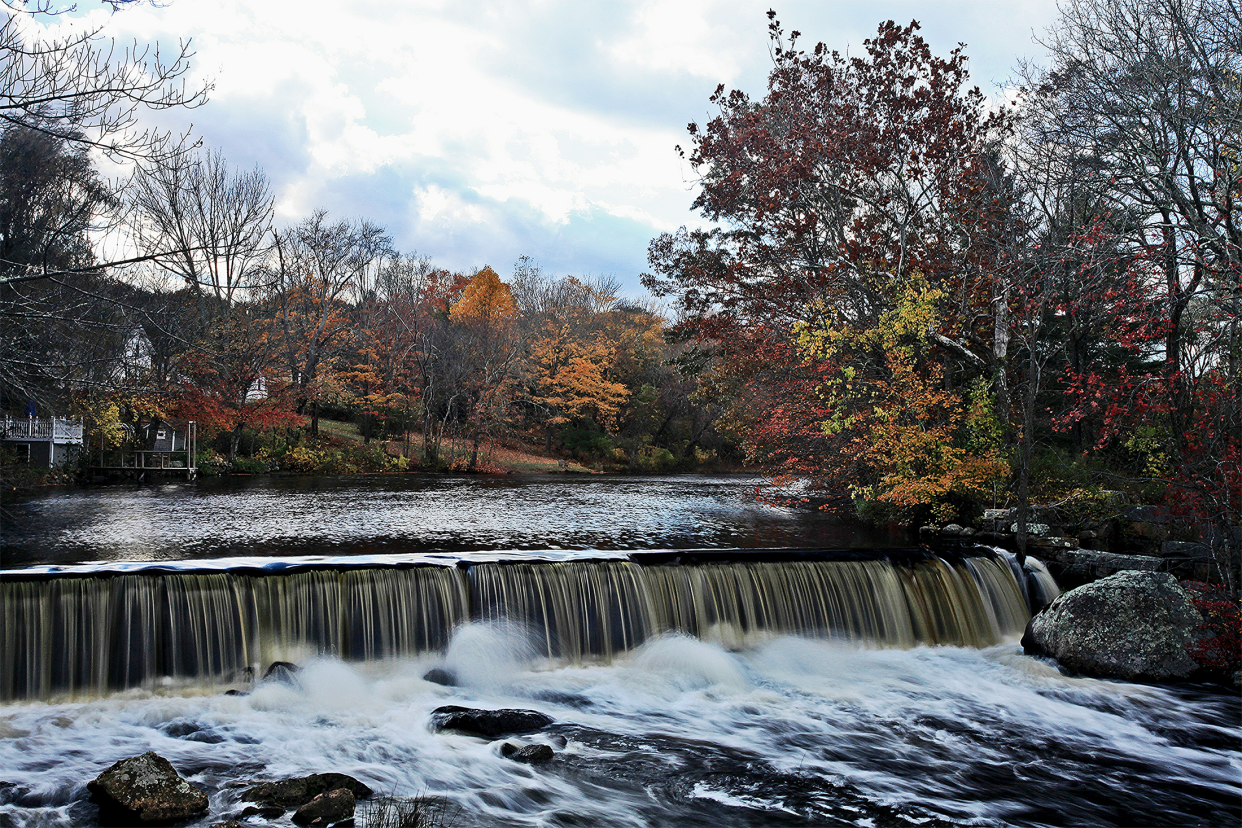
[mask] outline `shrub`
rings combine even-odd
[[[1242,668],[1242,617],[1238,599],[1219,586],[1201,582],[1190,581],[1183,584],[1191,595],[1192,604],[1203,615],[1205,622],[1200,629],[1207,634],[1191,651],[1191,656],[1209,672],[1230,674]]]
[[[448,828],[456,819],[459,809],[450,807],[445,800],[421,796],[406,798],[387,795],[372,798],[359,803],[358,814],[362,828]]]
[[[661,472],[669,470],[677,465],[677,458],[667,449],[661,447],[649,446],[641,449],[638,453],[638,466],[645,471]]]
[[[587,459],[600,459],[611,458],[615,456],[616,447],[613,441],[607,434],[587,428],[566,426],[560,430],[559,436],[561,444],[576,457]]]
[[[305,446],[298,446],[289,450],[284,456],[282,462],[283,467],[295,473],[306,474],[318,473],[325,460],[323,453]]]
[[[251,458],[237,457],[233,462],[233,470],[235,473],[254,474],[265,474],[268,470],[268,465],[264,460],[256,458]]]

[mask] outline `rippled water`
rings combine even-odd
[[[0,564],[8,568],[40,563],[62,564],[104,560],[175,560],[267,555],[332,555],[499,550],[590,549],[613,550],[718,547],[807,547],[830,548],[907,545],[909,536],[841,526],[822,513],[765,506],[753,500],[754,479],[737,476],[688,477],[568,476],[401,476],[326,478],[240,478],[147,486],[120,486],[70,491],[32,497],[7,506],[0,534]]]

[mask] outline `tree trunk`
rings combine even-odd
[[[1019,448],[1019,469],[1016,537],[1017,545],[1017,560],[1020,565],[1025,563],[1028,540],[1029,489],[1034,437],[1034,413],[1040,371],[1033,333],[1032,340],[1028,345],[1028,369],[1023,398],[1023,422]]]
[[[996,402],[996,416],[1005,429],[1006,445],[1011,444],[1010,413],[1010,393],[1006,371],[1011,333],[1009,323],[1009,286],[1006,281],[993,300],[995,306],[992,357],[993,389]]]

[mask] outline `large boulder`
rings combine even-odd
[[[167,824],[203,815],[208,807],[208,798],[203,792],[182,778],[167,759],[149,751],[139,756],[123,759],[113,764],[87,785],[93,800],[99,804],[101,824],[123,826]]]
[[[538,711],[515,709],[481,710],[449,705],[440,707],[432,712],[432,724],[435,731],[452,730],[492,739],[508,735],[528,733],[543,729],[554,722],[552,718]]]
[[[273,782],[261,783],[246,790],[241,797],[245,800],[268,806],[279,806],[285,808],[299,808],[321,794],[338,789],[348,790],[355,798],[367,798],[374,792],[367,785],[348,775],[337,773],[323,773]]]
[[[1188,678],[1199,668],[1190,654],[1204,636],[1202,615],[1193,606],[1189,593],[1168,573],[1144,571],[1124,571],[1063,593],[1029,622],[1021,643],[1028,653],[1051,656],[1069,670],[1089,676],[1142,681],[1168,681]]]

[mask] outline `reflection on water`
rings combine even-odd
[[[288,478],[234,478],[158,485],[97,488],[36,496],[7,506],[0,538],[0,568],[11,568],[40,563],[64,564],[100,560],[181,560],[256,555],[370,554],[400,552],[452,552],[509,549],[670,549],[716,547],[882,547],[908,545],[910,537],[840,525],[822,513],[765,506],[753,500],[754,478],[735,476],[545,476],[461,477],[413,475],[398,477]]]

